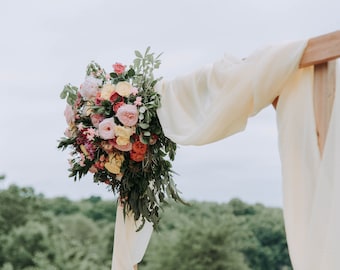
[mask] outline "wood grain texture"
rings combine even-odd
[[[335,93],[336,75],[336,60],[320,64],[314,66],[314,87],[313,91],[314,99],[314,110],[316,125],[316,131],[318,138],[318,143],[321,157],[322,156],[327,135],[330,120],[333,106]]]
[[[313,38],[309,40],[306,48],[302,57],[300,61],[300,68],[307,67],[312,65],[316,65],[322,63],[324,63],[337,58],[340,57],[340,30]]]

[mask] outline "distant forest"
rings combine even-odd
[[[284,229],[282,212],[281,208],[269,208],[259,204],[252,205],[245,203],[238,199],[234,199],[227,203],[220,204],[216,203],[191,201],[189,206],[173,203],[165,207],[163,212],[159,231],[154,233],[143,261],[139,266],[139,270],[280,270],[291,270]],[[0,191],[0,270],[111,270],[112,246],[113,242],[116,202],[103,200],[99,197],[92,197],[79,201],[73,201],[65,197],[47,198],[40,194],[36,194],[32,188],[13,185]]]

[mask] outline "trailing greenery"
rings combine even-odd
[[[192,201],[190,206],[174,203],[167,206],[162,214],[162,221],[158,232],[154,232],[146,254],[143,261],[139,266],[139,270],[242,270],[287,270],[292,269],[289,259],[285,236],[281,208],[269,208],[259,204],[249,205],[236,198],[227,203],[221,204],[209,202],[200,202]],[[32,188],[24,188],[13,185],[0,191],[0,270],[94,270],[108,270],[111,266],[112,249],[116,204],[114,200],[103,200],[99,197],[92,197],[79,201],[72,201],[64,197],[50,199],[35,193]]]

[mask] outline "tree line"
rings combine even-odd
[[[140,270],[259,270],[292,270],[289,258],[283,222],[282,209],[266,207],[260,204],[248,204],[238,199],[234,199],[227,203],[219,203],[191,201],[189,206],[172,203],[165,207],[163,212],[159,231],[154,232],[145,256],[139,267]],[[0,270],[110,270],[111,264],[116,204],[115,200],[104,200],[99,197],[94,196],[78,201],[73,201],[65,197],[51,198],[46,198],[41,194],[36,194],[33,188],[13,185],[0,191]]]

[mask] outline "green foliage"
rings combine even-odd
[[[70,85],[72,84],[69,84],[65,85],[63,90],[60,94],[60,98],[62,99],[66,99],[67,103],[72,106],[75,102],[77,98],[77,96],[78,88],[74,86]]]
[[[223,204],[191,201],[189,206],[172,203],[165,207],[162,213],[162,221],[158,232],[154,232],[146,254],[143,261],[139,266],[140,270],[250,270],[269,269],[273,270],[292,269],[288,254],[281,209],[266,207],[260,204],[252,205],[247,204],[235,198],[228,203]],[[95,196],[79,201],[72,201],[64,197],[48,199],[34,193],[33,189],[10,186],[7,190],[0,190],[0,270],[71,270],[75,269],[90,270],[104,270],[110,269],[112,252],[116,203],[111,201],[105,201]]]

